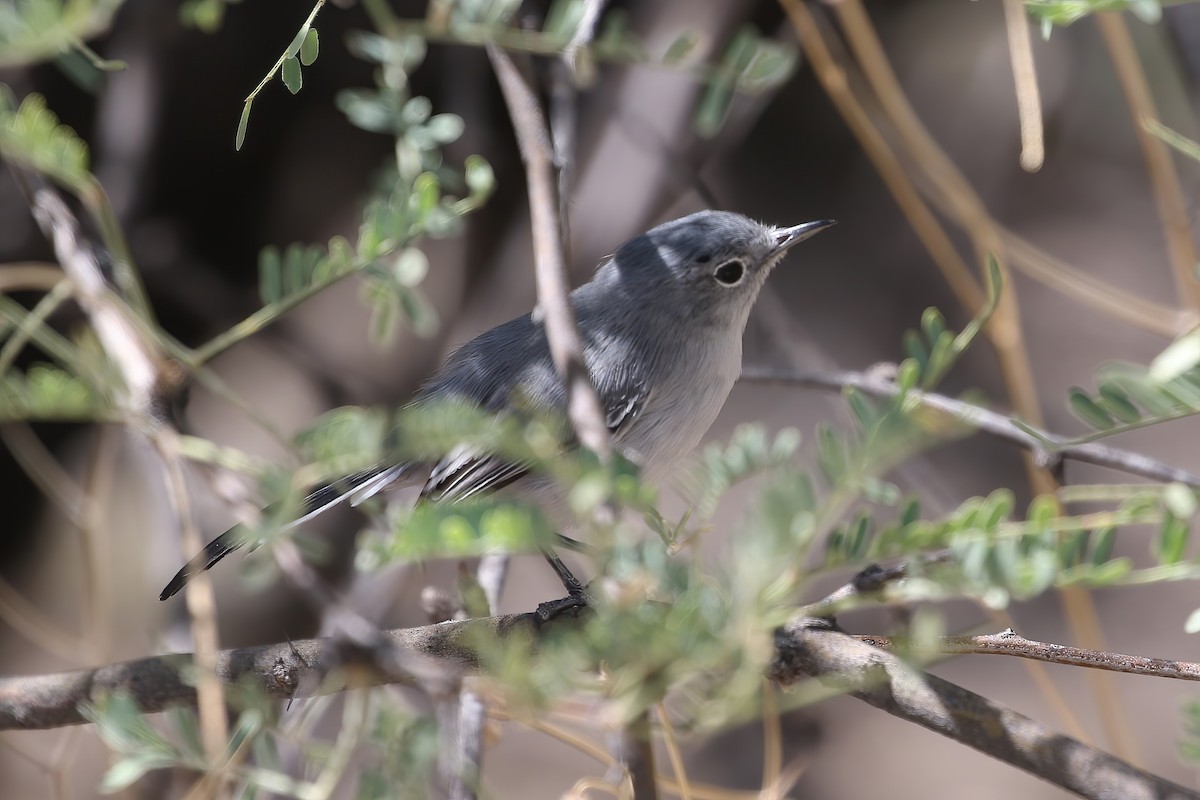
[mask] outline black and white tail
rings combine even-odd
[[[283,531],[295,527],[339,504],[348,500],[355,506],[377,493],[398,479],[407,468],[403,465],[387,467],[377,467],[352,474],[322,487],[313,492],[305,499],[301,516],[283,526]],[[225,532],[206,545],[203,551],[183,566],[160,593],[160,601],[168,599],[180,591],[195,574],[208,569],[230,553],[248,544],[254,549],[259,544],[247,541],[245,528],[239,525]]]

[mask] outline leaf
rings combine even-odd
[[[694,121],[694,128],[701,137],[710,138],[716,134],[724,123],[733,100],[733,88],[738,77],[745,71],[752,61],[761,39],[753,26],[742,26],[734,36],[727,47],[720,63],[716,68],[698,103]]]
[[[1116,422],[1111,415],[1098,404],[1083,390],[1077,387],[1072,387],[1069,391],[1069,404],[1073,412],[1084,421],[1096,428],[1103,430],[1114,427]]]
[[[1115,526],[1108,526],[1093,532],[1094,544],[1092,549],[1091,560],[1094,566],[1100,567],[1110,560],[1115,542],[1117,530]]]
[[[1103,409],[1109,413],[1121,422],[1127,424],[1135,423],[1141,420],[1141,413],[1126,394],[1119,388],[1110,382],[1101,382],[1099,389],[1099,401]]]
[[[666,66],[679,66],[693,53],[702,41],[702,36],[695,30],[686,30],[671,42],[661,58],[661,62]]]
[[[923,312],[921,320],[921,328],[928,342],[936,342],[939,338],[947,329],[944,317],[936,307],[929,307]]]
[[[109,768],[103,777],[99,786],[100,792],[106,794],[115,793],[127,788],[137,781],[147,772],[153,769],[171,766],[171,763],[157,763],[140,755],[134,755],[119,760]]]
[[[1162,524],[1154,545],[1155,555],[1161,564],[1177,564],[1183,559],[1188,544],[1189,534],[1189,527],[1186,521],[1168,513]]]
[[[319,37],[316,28],[309,28],[299,51],[299,61],[304,66],[309,66],[315,62],[319,53]]]
[[[1200,331],[1193,331],[1176,340],[1169,345],[1151,363],[1149,370],[1149,377],[1153,380],[1160,383],[1168,381],[1179,376],[1200,364]]]
[[[45,98],[37,94],[25,96],[16,112],[0,102],[0,155],[29,166],[33,169],[55,178],[78,191],[92,181],[88,168],[88,150],[84,143],[69,126],[60,124],[56,115],[47,108]]]
[[[278,302],[284,296],[282,259],[279,250],[273,246],[267,246],[260,252],[259,261],[259,284],[260,296],[264,304],[270,305]]]
[[[435,145],[448,144],[458,140],[464,131],[464,120],[456,114],[444,113],[432,116],[425,125],[425,131]]]
[[[847,404],[856,423],[863,429],[869,429],[878,418],[878,412],[870,400],[860,392],[850,387],[846,387],[843,391],[843,397]]]
[[[302,87],[303,81],[301,67],[299,61],[294,57],[289,57],[284,59],[282,66],[282,80],[290,92],[294,95],[298,93]]]
[[[1142,120],[1143,127],[1150,133],[1189,158],[1200,161],[1200,143],[1193,140],[1164,125],[1156,119],[1145,117]]]
[[[1185,622],[1184,628],[1186,633],[1193,634],[1200,632],[1200,609],[1196,609],[1190,614]]]
[[[465,161],[465,182],[473,197],[478,200],[485,198],[491,194],[495,187],[495,175],[489,162],[481,156],[471,154]]]
[[[1172,483],[1165,487],[1162,496],[1164,504],[1171,513],[1180,519],[1190,519],[1197,511],[1197,496],[1194,490],[1182,483]]]
[[[252,104],[252,100],[245,100],[239,120],[235,137],[235,150],[239,151],[242,147],[245,137]]]

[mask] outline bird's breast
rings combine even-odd
[[[651,388],[646,405],[619,444],[626,455],[642,466],[643,474],[650,478],[665,477],[698,445],[718,415],[741,371],[741,338],[732,338],[727,341],[697,340],[678,352],[659,359],[652,373]]]

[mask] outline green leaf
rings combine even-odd
[[[440,185],[437,175],[431,172],[424,172],[418,176],[414,182],[412,200],[413,207],[420,218],[425,218],[437,207],[440,195]]]
[[[309,28],[299,51],[299,61],[304,66],[309,66],[315,62],[319,53],[319,37],[316,28]]]
[[[1084,421],[1096,428],[1103,430],[1114,427],[1117,423],[1110,414],[1098,404],[1083,390],[1077,387],[1072,387],[1069,391],[1069,403],[1073,412]]]
[[[147,772],[151,770],[171,766],[171,761],[164,762],[161,758],[148,758],[139,754],[129,756],[118,761],[107,770],[99,786],[100,792],[104,794],[113,794],[127,788],[137,781]]]
[[[294,57],[289,57],[284,59],[282,66],[282,80],[290,92],[294,95],[298,93],[302,87],[303,81],[301,67],[299,61]]]
[[[1141,413],[1125,393],[1121,389],[1110,382],[1101,382],[1099,389],[1099,401],[1103,409],[1122,422],[1128,424],[1138,422],[1141,418]]]
[[[267,246],[260,252],[259,261],[259,284],[260,296],[264,304],[270,305],[278,302],[284,297],[282,258],[279,249],[273,246]]]
[[[1110,560],[1115,543],[1117,530],[1115,526],[1108,526],[1093,532],[1094,540],[1091,557],[1093,565],[1100,567]]]
[[[1151,362],[1149,369],[1149,376],[1152,380],[1162,383],[1177,377],[1197,366],[1200,362],[1200,331],[1192,331],[1173,342]]]
[[[1195,491],[1183,483],[1173,483],[1166,486],[1163,491],[1162,497],[1164,504],[1171,514],[1180,519],[1188,519],[1195,515],[1197,508],[1197,496]]]
[[[1027,512],[1027,520],[1037,526],[1046,526],[1059,515],[1059,503],[1053,495],[1038,495],[1031,503]]]
[[[246,100],[243,107],[239,120],[235,137],[235,150],[239,151],[242,147],[246,133],[252,104],[252,100]]]
[[[840,436],[832,426],[822,423],[816,429],[818,449],[818,461],[823,473],[830,484],[835,485],[839,484],[845,475],[847,468],[847,456],[844,444]]]
[[[462,118],[456,114],[444,113],[432,116],[424,126],[427,134],[434,143],[439,145],[451,143],[459,139],[464,131],[464,123]]]
[[[667,66],[679,66],[694,52],[702,40],[700,34],[693,30],[686,30],[671,42],[661,59],[662,63]]]
[[[712,138],[723,125],[733,101],[735,83],[752,61],[761,40],[757,32],[752,26],[743,26],[732,38],[713,77],[705,88],[697,107],[694,123],[695,131],[704,138]]]
[[[1188,544],[1189,536],[1189,527],[1186,521],[1168,513],[1161,526],[1154,545],[1155,555],[1161,564],[1175,564],[1182,561]]]
[[[495,187],[495,177],[494,172],[488,161],[479,155],[470,155],[465,161],[465,182],[473,197],[478,200],[482,200],[491,194]]]
[[[847,404],[856,423],[863,429],[869,429],[878,418],[878,411],[869,399],[860,392],[850,387],[846,387],[843,391],[843,397]]]
[[[921,328],[927,341],[932,343],[937,341],[947,329],[945,320],[940,311],[934,307],[929,307],[923,312],[921,320]]]
[[[929,361],[929,353],[921,337],[916,331],[906,330],[902,336],[902,340],[904,348],[909,360],[914,361],[918,366],[921,374],[925,374]]]
[[[60,124],[56,115],[47,108],[45,99],[39,94],[30,94],[23,99],[18,109],[14,112],[4,103],[0,103],[0,155],[17,162],[29,165],[32,169],[60,180],[78,191],[90,183],[92,179],[88,170],[88,152],[85,144],[70,127]]]

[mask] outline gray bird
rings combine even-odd
[[[593,279],[570,293],[585,361],[603,408],[614,446],[651,480],[662,477],[698,444],[718,414],[741,371],[742,339],[749,313],[769,273],[791,247],[835,223],[827,219],[784,228],[761,224],[741,215],[723,211],[702,211],[661,225],[625,243],[599,267]],[[535,311],[490,329],[456,350],[414,399],[414,405],[455,398],[500,415],[518,398],[524,408],[566,417],[566,392],[551,360],[546,334]],[[305,500],[304,514],[288,526],[294,526],[347,499],[356,504],[386,488],[423,479],[421,500],[452,503],[487,491],[507,490],[540,504],[554,518],[563,500],[562,490],[524,465],[460,447],[434,464],[384,465],[352,475],[317,490]],[[246,543],[243,532],[236,527],[216,539],[178,572],[159,596],[162,601],[178,592],[190,577]],[[573,598],[582,598],[582,588],[551,551],[544,551]]]

